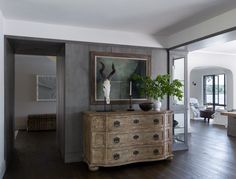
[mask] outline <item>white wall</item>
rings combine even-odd
[[[163,47],[159,41],[152,35],[139,33],[119,31],[90,28],[86,28],[71,26],[59,25],[42,23],[38,23],[29,21],[13,20],[7,19],[4,26],[5,30],[4,30],[6,35],[21,36],[41,38],[55,39],[64,40],[74,41],[89,42],[93,42],[113,44],[131,45],[135,46],[154,47]]]
[[[3,18],[1,10],[0,13],[0,178],[2,178],[5,171],[5,167],[4,152],[4,47],[3,24],[4,19]]]
[[[56,102],[36,102],[36,75],[56,75],[56,57],[39,56],[25,55],[15,55],[15,129],[26,129],[27,117],[30,114],[56,113]]]
[[[177,32],[169,36],[166,40],[166,45],[167,47],[171,47],[200,38],[211,34],[225,30],[236,26],[236,20],[235,22],[236,13],[236,9],[234,9],[232,10],[227,12],[210,19],[198,24],[188,28],[179,32]]]
[[[203,67],[203,68],[207,66],[210,67],[221,67],[229,70],[233,73],[233,77],[232,81],[233,85],[231,90],[233,91],[233,96],[229,97],[232,99],[232,108],[236,108],[236,95],[235,91],[236,87],[236,56],[234,55],[218,54],[199,52],[193,52],[189,54],[188,59],[188,74],[190,77],[190,73],[192,70],[193,69],[197,67]],[[191,81],[189,81],[189,85],[191,85]]]

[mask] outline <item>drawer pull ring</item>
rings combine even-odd
[[[158,155],[159,154],[159,150],[157,149],[156,148],[153,152],[154,155]]]
[[[159,123],[159,119],[155,119],[153,120],[154,124],[154,125],[158,125]]]
[[[115,121],[114,123],[114,127],[120,127],[120,122],[119,121]]]
[[[153,137],[154,140],[159,140],[159,135],[158,134],[154,134]]]
[[[120,159],[120,154],[116,153],[113,155],[113,159],[116,160]]]
[[[138,135],[134,135],[133,138],[134,139],[136,140],[140,137]]]
[[[138,155],[139,153],[139,151],[135,150],[133,153],[133,155]]]
[[[120,138],[119,137],[115,137],[113,140],[115,144],[116,142],[116,144],[120,142]]]
[[[137,120],[136,118],[133,122],[134,124],[138,124],[139,122],[138,118]]]

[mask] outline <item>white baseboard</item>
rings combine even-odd
[[[0,179],[3,179],[4,173],[5,175],[6,168],[6,164],[5,160],[1,163],[0,170]]]

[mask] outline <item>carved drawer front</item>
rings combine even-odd
[[[130,122],[131,120],[129,116],[109,116],[108,118],[107,116],[108,124],[108,130],[111,131],[124,131],[128,129],[130,125]]]
[[[132,148],[134,149],[130,150],[131,154],[131,160],[143,160],[154,159],[158,159],[163,157],[164,147],[162,146],[154,146],[152,147],[144,147],[140,148],[142,147]]]
[[[105,116],[92,116],[91,119],[91,131],[105,131],[106,127],[105,122]]]
[[[121,134],[123,133],[116,134],[108,133],[108,137],[107,141],[108,147],[115,147],[126,146],[130,145],[129,140],[129,134]]]
[[[172,154],[172,143],[171,142],[167,142],[166,144],[165,142],[165,146],[164,153],[165,155],[169,155]]]
[[[151,128],[155,129],[153,128],[163,127],[164,121],[164,115],[160,115],[156,114],[158,115],[134,115],[132,116],[132,120],[131,124],[132,123],[131,127],[134,128],[145,128],[149,129]]]
[[[129,133],[123,133],[117,134],[109,133],[108,136],[108,147],[118,147],[122,146],[139,145],[143,145],[145,144],[150,145],[159,143],[163,141],[163,137],[164,133],[161,129],[160,131],[145,132]]]
[[[121,150],[113,150],[111,149],[107,151],[107,162],[110,164],[116,164],[116,163],[118,164],[123,162],[127,162],[129,161],[131,156],[131,152],[127,149]]]
[[[92,147],[105,147],[106,145],[106,140],[105,133],[103,132],[93,132],[91,138],[92,141],[91,142]]]
[[[157,131],[153,132],[154,131],[150,132],[143,132],[131,134],[129,134],[129,138],[128,140],[130,144],[139,145],[140,143],[140,145],[144,144],[149,145],[156,144],[162,141],[163,141],[163,136],[164,132],[162,131]]]
[[[167,117],[166,122],[165,126],[166,124],[166,127],[171,127],[172,126],[173,114],[168,114]]]
[[[104,163],[105,161],[105,150],[101,148],[99,150],[99,148],[97,149],[92,149],[91,152],[90,163],[93,164]]]
[[[164,135],[165,140],[171,140],[172,138],[172,130],[174,130],[170,127],[168,128],[166,128],[165,131],[165,137]]]

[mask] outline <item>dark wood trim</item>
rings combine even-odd
[[[99,104],[104,104],[104,102],[102,101],[96,101],[95,96],[95,81],[96,83],[95,74],[95,57],[98,56],[106,56],[119,57],[136,58],[147,59],[146,62],[146,75],[149,76],[151,75],[151,57],[150,55],[138,54],[122,53],[104,52],[90,51],[90,104],[94,105]],[[129,99],[119,100],[112,100],[111,98],[111,104],[127,104],[129,103]],[[133,99],[133,104],[136,104],[148,101],[148,99],[140,100],[142,99]]]
[[[170,74],[170,51],[169,50],[165,50],[167,51],[167,73]],[[167,95],[167,110],[171,109],[170,108],[170,97],[171,96]]]
[[[229,32],[235,31],[236,30],[236,26],[225,30],[224,30],[208,35],[192,40],[178,45],[168,48],[168,50],[173,50],[177,48],[191,44],[197,42],[213,37]]]
[[[4,119],[5,122],[4,127],[5,132],[4,141],[5,149],[4,147],[5,158],[7,165],[10,163],[10,157],[12,156],[14,148],[14,125],[13,127],[14,119],[14,108],[15,110],[14,101],[14,84],[15,77],[14,75],[15,67],[14,60],[15,62],[14,56],[18,51],[15,49],[18,48],[23,49],[22,47],[16,47],[17,42],[19,46],[20,42],[23,42],[24,50],[20,54],[32,55],[36,54],[34,50],[36,50],[38,55],[52,55],[63,56],[62,61],[65,62],[65,53],[64,55],[65,47],[65,43],[55,40],[42,39],[34,38],[29,37],[29,38],[18,37],[8,36],[4,35],[4,48],[5,52],[4,57],[4,86],[5,90],[4,101],[5,114]],[[59,86],[61,89],[61,93],[60,95],[62,99],[65,96],[64,91],[65,86]],[[65,105],[64,101],[59,106],[64,109]],[[31,41],[34,45],[33,49],[30,47]],[[52,50],[46,48],[50,46],[54,47]],[[62,65],[63,70],[65,70],[65,64]],[[66,142],[62,139],[62,146]],[[64,115],[63,113],[62,120],[65,119]],[[61,73],[59,70],[56,74]],[[62,121],[62,122],[64,126],[64,121]],[[61,74],[61,76],[63,75],[65,74]],[[61,80],[65,80],[64,78]],[[64,85],[64,81],[63,81],[63,85]]]
[[[203,101],[204,105],[211,105],[213,106],[213,110],[215,111],[215,107],[218,106],[226,106],[226,105],[225,101],[226,103],[225,89],[226,85],[225,84],[226,84],[225,79],[225,74],[223,73],[219,74],[205,75],[203,77]],[[216,99],[215,100],[216,84],[216,76],[218,76],[218,83],[217,83],[219,87],[219,75],[224,75],[224,100],[224,104],[219,104],[219,88],[218,91],[218,103],[215,103]],[[208,77],[212,77],[213,82],[212,87],[213,103],[207,103],[206,100],[206,78]]]

